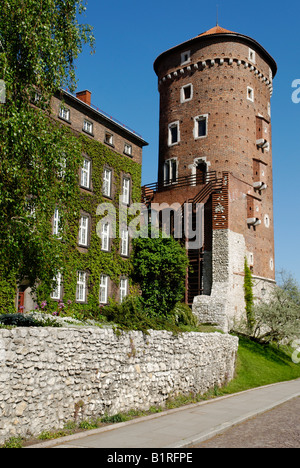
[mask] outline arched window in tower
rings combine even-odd
[[[167,185],[177,183],[178,173],[178,169],[177,160],[175,159],[171,159],[164,162],[164,185]]]
[[[197,185],[201,184],[205,184],[206,178],[207,169],[207,165],[204,160],[200,160],[197,164],[196,169],[196,183]]]

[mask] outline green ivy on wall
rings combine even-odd
[[[63,236],[61,240],[57,240],[62,250],[63,265],[61,272],[63,279],[63,304],[72,303],[70,309],[77,311],[87,317],[95,317],[100,310],[99,299],[100,275],[104,274],[110,277],[110,281],[115,285],[115,290],[118,289],[121,276],[130,278],[132,271],[132,263],[130,258],[125,258],[120,255],[119,220],[119,197],[122,191],[122,174],[130,175],[131,181],[131,203],[139,203],[141,199],[141,165],[125,156],[115,152],[105,145],[82,135],[78,137],[82,145],[83,154],[90,158],[92,165],[92,191],[78,189],[78,193],[73,202],[73,206],[69,206],[68,212],[63,221]],[[97,226],[103,216],[97,216],[97,208],[100,204],[109,202],[114,206],[116,214],[116,238],[112,240],[109,252],[101,250],[101,240],[96,232]],[[92,229],[88,248],[78,248],[79,219],[81,211],[90,215]],[[75,303],[76,294],[77,276],[77,271],[83,271],[87,273],[88,294],[86,303]],[[102,192],[104,167],[110,167],[113,171],[112,183],[114,187],[114,199],[110,200],[103,196]],[[42,301],[47,301],[48,309],[57,310],[57,303],[50,300],[50,288],[40,283],[37,289],[37,297],[39,305]]]

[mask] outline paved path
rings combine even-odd
[[[194,448],[300,448],[300,396],[287,402],[277,407],[229,429],[222,434],[216,436],[211,439],[193,447]]]
[[[284,403],[300,397],[300,379],[292,381],[285,382],[255,389],[240,393],[220,398],[141,418],[128,422],[118,424],[44,443],[27,448],[135,448],[175,448],[194,447],[234,426],[275,408]],[[299,412],[299,399],[297,408]]]

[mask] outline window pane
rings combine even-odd
[[[51,294],[51,298],[57,300],[61,299],[61,286],[62,278],[61,273],[58,273],[57,277],[55,278],[53,278],[54,288]]]
[[[105,275],[101,275],[100,282],[100,295],[99,300],[101,304],[105,304],[107,303],[108,291],[108,277]]]
[[[123,302],[123,301],[127,295],[128,285],[128,280],[126,279],[121,279],[120,284],[120,301]]]
[[[123,203],[128,204],[129,204],[130,196],[130,180],[128,178],[124,178],[123,181]]]
[[[198,120],[198,135],[199,137],[203,136],[206,136],[206,119],[204,118]]]
[[[82,216],[80,221],[79,238],[79,243],[82,245],[86,246],[88,242],[88,224],[89,218],[85,216],[83,218]]]
[[[86,298],[86,273],[84,272],[78,272],[77,281],[77,285],[76,300],[79,302],[85,302]]]
[[[107,224],[103,224],[102,229],[102,250],[108,251],[109,249],[109,240],[110,228],[109,223],[105,223]]]
[[[111,181],[112,173],[110,170],[106,169],[104,170],[103,179],[103,194],[106,196],[110,197],[111,195]]]
[[[171,144],[173,144],[177,142],[178,142],[178,130],[177,126],[173,126],[170,128],[171,138]]]
[[[121,246],[121,255],[127,256],[128,254],[128,243],[129,235],[128,230],[123,229],[122,231]]]
[[[81,170],[81,186],[88,188],[90,187],[90,161],[86,159],[84,159],[83,166]]]

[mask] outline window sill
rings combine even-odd
[[[64,122],[69,124],[70,126],[71,124],[71,120],[66,119],[60,116],[58,116],[59,120],[60,120]]]
[[[94,138],[94,134],[90,132],[86,131],[88,130],[82,129],[82,132],[89,136]]]

